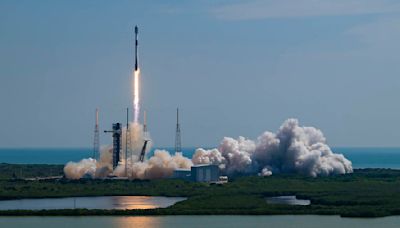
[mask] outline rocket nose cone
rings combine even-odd
[[[138,28],[139,27],[135,26],[135,31],[136,35],[138,32]]]

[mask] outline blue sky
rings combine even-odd
[[[299,118],[301,125],[314,126],[323,131],[330,145],[337,146],[400,146],[399,118],[400,110],[398,99],[400,92],[400,2],[392,0],[334,0],[194,1],[35,1],[15,1],[1,0],[0,5],[0,147],[90,147],[92,143],[95,107],[100,107],[100,124],[103,131],[116,121],[124,122],[125,108],[131,104],[131,73],[133,66],[133,27],[137,24],[140,29],[140,61],[142,76],[142,108],[148,111],[149,130],[156,146],[170,146],[174,144],[175,110],[178,105],[181,109],[182,139],[183,146],[216,146],[224,136],[254,138],[266,130],[275,131],[286,118]],[[102,143],[110,143],[110,136],[101,134]]]

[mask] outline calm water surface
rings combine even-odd
[[[192,228],[205,227],[209,228],[214,227],[226,228],[241,227],[247,227],[256,228],[260,227],[277,228],[296,228],[300,227],[315,228],[334,228],[338,227],[343,228],[398,228],[400,223],[400,217],[391,217],[368,219],[342,218],[338,216],[314,216],[309,216],[152,216],[124,217],[106,216],[102,217],[98,216],[64,217],[59,216],[55,217],[0,217],[0,226],[10,228],[40,227],[41,228],[68,228],[72,227],[77,228],[81,227],[90,228],[108,227],[123,228],[137,227],[162,228],[182,228],[190,227]]]
[[[76,208],[99,209],[141,209],[164,208],[186,199],[183,197],[163,197],[141,196],[105,196],[101,197],[78,197],[56,198],[32,199],[5,200],[0,202],[0,210],[16,210],[21,209],[30,210],[53,209],[72,209]]]

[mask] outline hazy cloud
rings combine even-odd
[[[324,16],[347,15],[377,14],[386,13],[400,12],[400,2],[392,0],[262,0],[253,1],[223,5],[213,9],[212,12],[217,18],[229,20],[249,20],[275,18],[292,18],[303,17]]]

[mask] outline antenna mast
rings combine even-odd
[[[129,108],[127,108],[126,125],[126,137],[125,154],[125,173],[127,177],[128,175],[128,157],[131,157],[131,133],[129,125]]]
[[[181,131],[179,121],[179,110],[177,107],[176,118],[176,128],[175,145],[175,151],[176,153],[180,153],[181,151]]]
[[[143,130],[144,138],[146,139],[148,138],[147,127],[147,120],[146,111],[144,111],[144,115]]]
[[[98,121],[99,119],[98,112],[98,108],[96,108],[95,121],[94,137],[93,148],[93,158],[96,159],[98,158],[100,149],[100,145],[99,130],[99,125]]]

